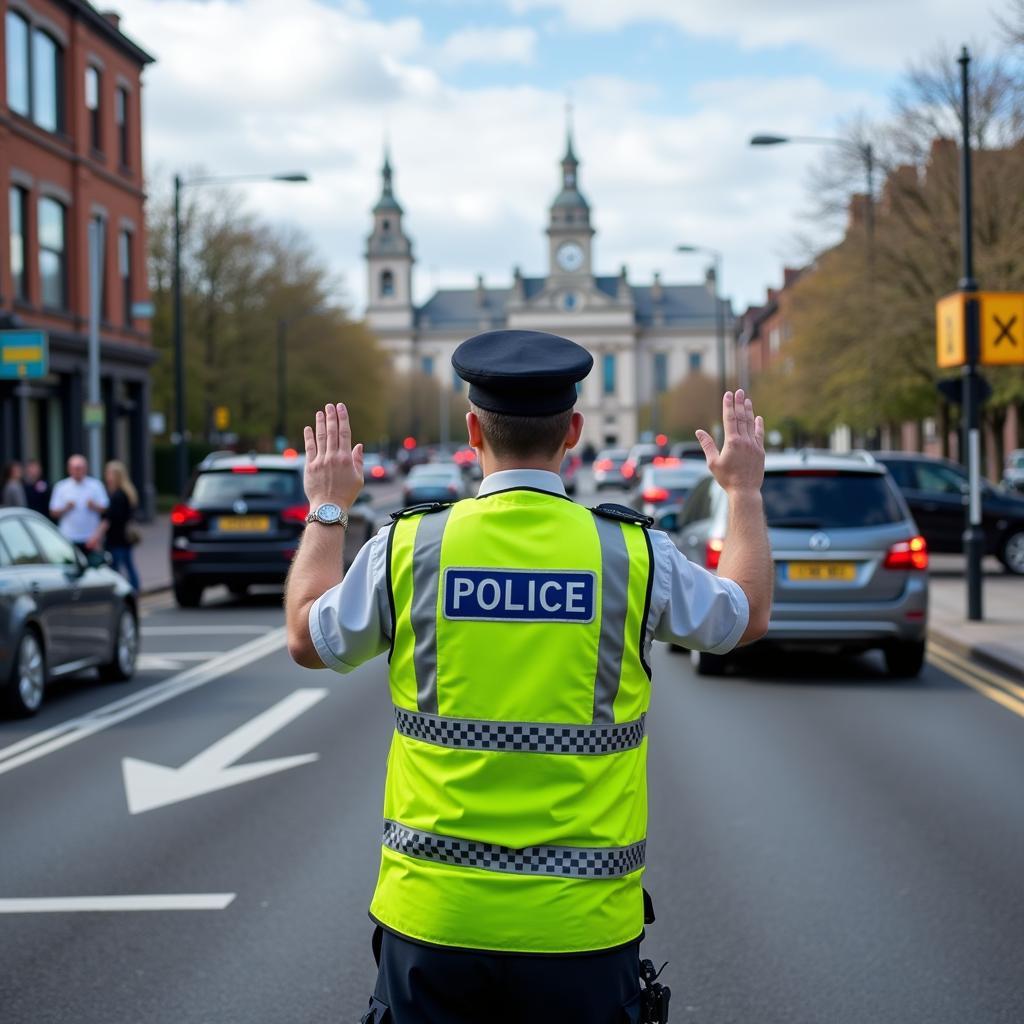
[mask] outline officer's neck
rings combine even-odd
[[[486,477],[498,472],[509,470],[520,470],[543,471],[559,474],[564,451],[549,459],[540,458],[520,459],[495,456],[493,453],[483,450],[480,457],[482,474]]]

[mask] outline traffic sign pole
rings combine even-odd
[[[103,423],[102,414],[96,416],[95,411],[101,404],[100,385],[100,350],[99,327],[101,300],[103,249],[102,226],[98,218],[92,217],[89,222],[88,231],[89,265],[89,290],[90,296],[88,342],[88,405],[93,411],[92,415],[84,417],[87,434],[87,451],[91,474],[102,476],[102,435]]]

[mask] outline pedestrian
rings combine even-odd
[[[467,429],[485,474],[477,498],[403,509],[360,553],[342,580],[342,552],[347,513],[362,486],[363,446],[353,447],[346,407],[329,404],[305,430],[305,484],[312,511],[286,587],[288,650],[299,665],[347,672],[386,650],[396,724],[385,787],[381,867],[371,907],[378,978],[364,1022],[514,1022],[518,1024],[598,1024],[662,1019],[650,966],[641,985],[640,941],[654,909],[642,886],[646,838],[646,716],[650,698],[650,648],[653,639],[720,654],[763,635],[768,625],[773,571],[760,492],[764,468],[763,423],[742,391],[724,394],[724,448],[698,431],[710,470],[729,496],[729,533],[717,576],[688,561],[649,519],[621,506],[582,507],[569,500],[557,472],[564,454],[580,440],[584,417],[574,410],[577,383],[593,368],[590,353],[567,339],[537,332],[496,330],[464,341],[453,355],[454,370],[470,384]]]
[[[34,458],[26,462],[24,469],[23,479],[28,507],[43,515],[49,516],[50,487],[43,475],[40,462]]]
[[[95,531],[89,541],[93,550],[102,544],[110,555],[112,567],[123,574],[135,591],[139,591],[139,580],[133,557],[132,548],[138,541],[139,537],[136,527],[131,524],[138,505],[138,494],[123,463],[117,460],[111,460],[105,465],[104,478],[109,502]]]
[[[26,507],[26,495],[22,477],[22,467],[19,461],[11,461],[4,466],[2,489],[0,493],[0,505],[15,507]]]
[[[67,461],[68,476],[54,486],[50,501],[50,514],[56,520],[61,533],[87,554],[96,548],[94,537],[102,515],[109,503],[106,491],[102,483],[95,478],[88,476],[88,462],[82,454],[73,454]]]

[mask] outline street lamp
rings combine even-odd
[[[714,262],[714,292],[719,389],[723,394],[726,389],[726,370],[725,359],[726,353],[724,311],[720,290],[722,255],[720,251],[705,246],[687,245],[677,245],[676,251],[682,253],[702,253],[711,256]]]
[[[180,204],[181,192],[186,187],[266,181],[293,183],[310,181],[308,175],[302,172],[287,172],[273,175],[259,174],[249,174],[222,176],[199,176],[185,180],[177,173],[173,180],[174,260],[172,290],[173,294],[173,343],[175,374],[176,484],[178,493],[183,495],[188,473],[188,454],[186,440],[185,387],[181,274],[181,225]]]

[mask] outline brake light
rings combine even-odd
[[[627,479],[631,478],[635,475],[636,469],[636,464],[631,460],[627,460],[622,464],[621,469],[622,476]]]
[[[203,518],[202,513],[186,504],[177,504],[172,509],[170,515],[170,520],[173,526],[188,526],[197,525],[202,522]]]
[[[918,535],[907,541],[898,542],[890,547],[884,562],[884,567],[888,569],[928,570],[929,558],[925,537]]]
[[[658,466],[678,466],[680,463],[680,458],[669,456],[656,456],[653,461],[653,465]]]
[[[722,551],[724,547],[724,540],[720,538],[709,538],[706,544],[705,557],[705,565],[708,570],[717,570],[719,566]]]
[[[371,470],[371,476],[378,479],[383,478],[386,474],[384,467],[380,465],[374,465]]]
[[[645,502],[654,504],[667,501],[669,496],[668,490],[663,488],[653,487],[645,489],[642,493],[642,497]]]
[[[256,474],[258,471],[258,467],[250,464],[245,464],[243,465],[237,465],[232,467],[232,472],[238,474]]]
[[[309,513],[309,505],[300,505],[286,508],[281,511],[280,516],[283,522],[298,523],[305,523],[307,517]]]
[[[594,467],[596,470],[607,471],[613,469],[613,462],[609,459],[601,459],[594,462]]]
[[[197,556],[197,552],[189,550],[184,550],[176,549],[171,551],[171,558],[172,562],[190,561],[195,560]]]

